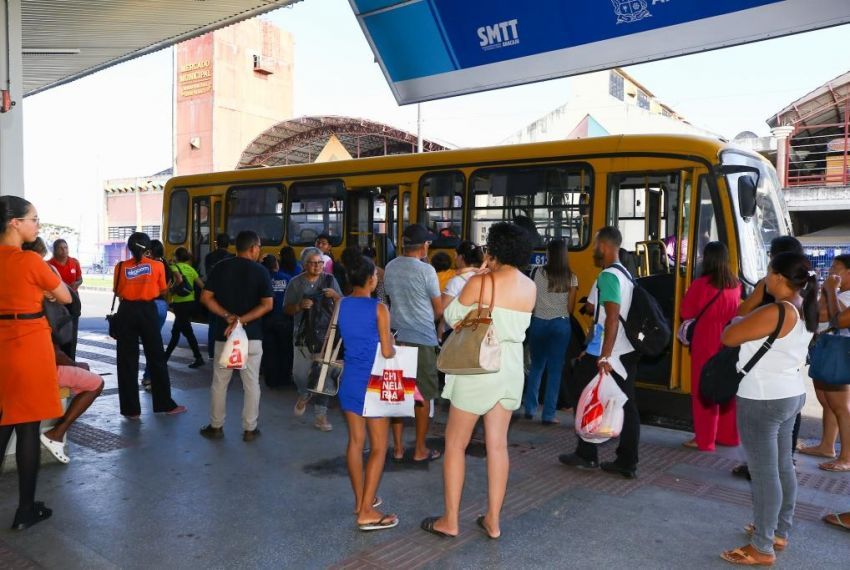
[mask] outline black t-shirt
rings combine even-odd
[[[204,262],[205,274],[209,276],[214,266],[221,261],[235,256],[226,249],[216,249],[216,250],[206,255]]]
[[[269,274],[265,267],[256,262],[241,257],[233,257],[219,262],[213,268],[205,284],[205,290],[212,292],[216,300],[227,312],[237,315],[242,315],[248,312],[259,304],[261,299],[273,297],[272,285]],[[247,324],[245,328],[249,340],[261,340],[263,328],[261,319]],[[222,328],[215,340],[222,341],[226,340]]]

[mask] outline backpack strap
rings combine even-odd
[[[636,285],[636,281],[629,271],[623,266],[618,262],[609,267],[614,268],[622,272],[633,285]]]
[[[779,309],[779,315],[778,322],[775,329],[749,361],[744,366],[740,372],[741,377],[746,376],[764,356],[770,349],[780,333],[785,319],[785,308],[784,303],[775,303]]]

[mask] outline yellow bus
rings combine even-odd
[[[723,240],[729,247],[733,264],[746,289],[767,273],[767,246],[773,237],[790,233],[790,221],[772,164],[757,154],[714,139],[686,136],[607,136],[580,140],[414,154],[174,177],[165,188],[163,234],[168,256],[181,245],[193,252],[198,267],[221,231],[233,237],[241,230],[252,229],[260,235],[265,253],[276,253],[287,244],[299,253],[321,234],[328,234],[336,256],[349,244],[374,246],[382,265],[395,256],[403,227],[419,221],[438,234],[431,251],[452,250],[463,238],[482,244],[491,225],[507,219],[529,228],[536,249],[532,264],[545,262],[545,247],[550,239],[563,238],[569,245],[571,264],[579,279],[581,296],[586,295],[599,270],[593,266],[591,244],[593,233],[604,225],[617,225],[624,236],[623,260],[647,290],[657,297],[674,328],[679,326],[678,305],[688,285],[699,273],[702,247],[710,240]],[[675,341],[662,358],[640,363],[638,386],[652,391],[652,397],[642,396],[641,408],[648,413],[670,409],[669,398],[690,393],[689,350]],[[577,314],[574,352],[590,322]]]

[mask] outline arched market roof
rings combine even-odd
[[[332,137],[336,137],[352,158],[359,158],[416,152],[417,139],[416,135],[385,124],[365,119],[340,116],[306,116],[281,122],[268,129],[251,142],[242,153],[237,168],[311,163],[318,157]],[[445,146],[429,140],[423,140],[423,152],[446,150]]]

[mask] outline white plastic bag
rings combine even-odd
[[[231,333],[227,339],[218,361],[218,367],[237,370],[246,368],[248,355],[249,344],[249,340],[241,322],[237,321],[235,326]]]
[[[395,346],[396,353],[394,357],[385,360],[381,353],[380,344],[377,349],[364,400],[363,417],[414,417],[415,393],[416,389],[415,382],[418,358],[418,351],[417,347],[401,346]]]
[[[585,441],[591,443],[602,443],[614,437],[618,437],[622,429],[624,418],[623,406],[627,402],[628,398],[610,375],[603,375],[599,374],[591,381],[583,391],[576,408],[575,421],[575,428],[578,436]]]

